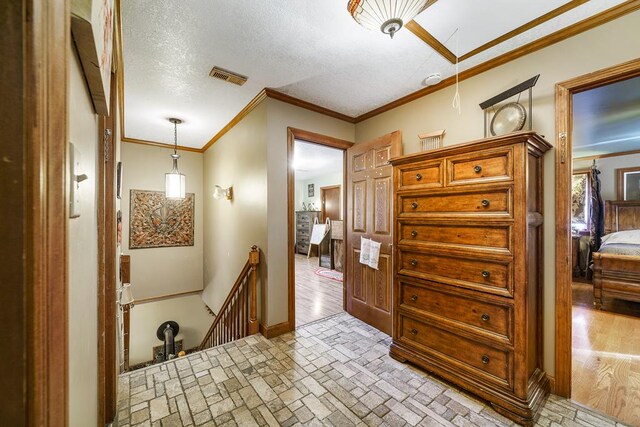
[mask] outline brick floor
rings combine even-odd
[[[236,342],[120,376],[117,426],[149,426],[156,427],[179,426],[401,426],[509,426],[513,424],[476,399],[407,364],[402,364],[387,356],[391,337],[344,313],[299,328],[295,331],[269,341],[258,334]],[[557,396],[551,396],[542,411],[538,422],[539,426],[614,427],[623,425]]]

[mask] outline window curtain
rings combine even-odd
[[[601,239],[604,233],[604,203],[601,194],[601,183],[599,175],[601,174],[594,161],[591,171],[590,178],[590,194],[591,198],[590,205],[590,212],[591,224],[590,233],[592,252],[598,251],[601,244]]]

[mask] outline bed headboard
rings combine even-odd
[[[627,230],[640,229],[640,201],[605,201],[605,234]]]

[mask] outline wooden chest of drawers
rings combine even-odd
[[[552,147],[536,133],[519,132],[512,134],[391,159],[394,168],[395,196],[393,339],[390,355],[401,361],[410,361],[486,399],[500,413],[521,424],[532,425],[549,392],[549,384],[542,365],[542,246],[543,154]]]
[[[307,255],[309,247],[309,244],[315,218],[317,218],[320,222],[320,211],[296,211],[296,252]]]

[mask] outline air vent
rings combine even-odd
[[[241,86],[246,82],[248,78],[246,77],[218,67],[213,67],[209,74],[211,77],[215,78],[231,83]]]

